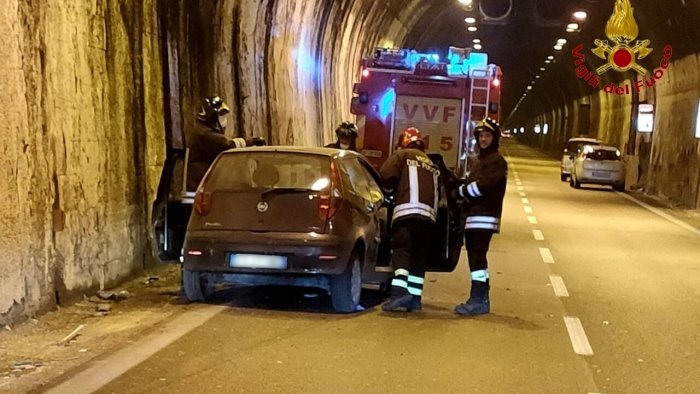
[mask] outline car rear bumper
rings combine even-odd
[[[581,183],[599,184],[604,185],[609,185],[624,184],[625,178],[624,173],[620,172],[609,172],[597,170],[589,170],[585,169],[579,174],[578,172],[576,175],[576,180]],[[603,176],[600,174],[610,174],[607,176]]]
[[[353,245],[340,237],[332,235],[309,233],[281,233],[277,232],[257,233],[246,231],[192,231],[188,233],[184,248],[184,268],[194,271],[251,274],[341,274],[348,264]],[[231,254],[247,254],[285,256],[287,264],[285,269],[231,267],[229,263]]]

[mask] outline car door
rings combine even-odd
[[[376,250],[371,251],[375,257],[375,266],[380,267],[390,267],[391,264],[390,259],[391,254],[390,239],[390,207],[385,201],[385,197],[380,185],[380,176],[374,167],[368,162],[359,158],[359,163],[362,167],[367,178],[367,183],[370,195],[370,202],[375,208],[373,213],[375,225],[374,232],[372,235],[375,241]]]
[[[430,272],[452,272],[456,268],[462,250],[465,218],[462,213],[462,201],[450,198],[452,190],[460,185],[460,180],[446,165],[440,154],[429,154],[430,159],[438,166],[440,172],[439,181],[439,200],[436,224],[437,230],[433,250],[426,270]]]
[[[185,187],[187,172],[187,149],[172,149],[168,153],[162,170],[156,197],[152,205],[151,241],[154,257],[163,262],[179,262],[181,256],[187,224],[191,213],[194,199],[194,191],[187,191]]]

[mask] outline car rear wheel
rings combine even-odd
[[[362,286],[362,281],[361,264],[359,259],[354,252],[344,272],[339,275],[333,275],[331,278],[331,298],[333,307],[336,312],[343,313],[350,313],[356,311],[359,304]]]
[[[561,175],[560,173],[560,178],[562,182],[568,181],[567,180],[567,175],[562,173]]]
[[[201,301],[205,301],[212,298],[214,293],[215,281],[215,275],[209,273],[205,273],[197,271],[193,271],[183,268],[182,273],[182,285],[184,289],[184,294],[188,301],[194,302]]]

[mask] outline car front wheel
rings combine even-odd
[[[359,306],[362,285],[361,262],[354,252],[345,270],[342,274],[331,276],[331,299],[334,310],[340,313],[350,313],[356,311],[358,304]]]
[[[212,274],[190,270],[183,268],[182,271],[182,285],[184,289],[184,294],[189,302],[205,301],[212,298],[214,293],[215,281],[215,276]]]

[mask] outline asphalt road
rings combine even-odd
[[[700,235],[673,223],[607,188],[594,187],[575,190],[559,180],[558,162],[525,147],[509,143],[502,151],[509,156],[510,169],[502,233],[494,237],[490,253],[492,314],[466,319],[452,313],[455,304],[466,300],[469,281],[464,252],[459,268],[451,274],[428,274],[422,312],[391,314],[380,312],[381,297],[371,290],[362,295],[366,311],[350,315],[332,315],[328,296],[317,292],[283,288],[249,288],[224,290],[217,295],[218,306],[191,306],[191,311],[139,341],[78,371],[71,372],[53,392],[97,391],[101,393],[509,393],[686,393],[700,392],[700,359],[698,341],[700,326]]]

